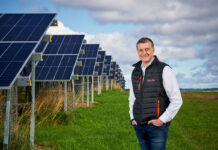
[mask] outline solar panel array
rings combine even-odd
[[[0,18],[0,88],[8,88],[12,86],[15,81],[17,77],[24,67],[30,58],[39,42],[41,40],[44,33],[54,18],[56,14],[3,14]]]
[[[104,62],[105,56],[105,51],[98,51],[97,64],[95,66],[95,72],[97,72],[97,75],[100,76],[102,75]]]
[[[74,75],[93,75],[94,73],[95,64],[97,59],[97,56],[99,48],[99,44],[83,44],[81,50],[79,57],[77,60],[79,62],[81,62],[81,65],[79,65],[75,66]]]
[[[82,44],[84,40],[84,35],[54,35],[50,38],[51,42],[43,42],[42,39],[44,34],[48,27],[53,21],[56,14],[52,13],[45,13],[43,14],[0,14],[0,88],[7,88],[12,86],[19,74],[23,76],[28,76],[31,72],[31,62],[30,58],[34,52],[39,53],[44,53],[43,57],[43,61],[38,63],[36,67],[36,80],[40,81],[69,80],[71,79],[72,75],[93,75],[95,71],[99,77],[102,74],[109,76],[110,79],[114,79],[116,75],[114,67],[114,63],[115,62],[111,63],[112,56],[106,56],[106,51],[99,51],[99,44]],[[120,77],[117,73],[117,78]]]

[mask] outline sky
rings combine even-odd
[[[113,60],[119,64],[126,81],[126,88],[129,88],[130,84],[132,65],[138,61],[136,46],[136,42],[142,37],[149,37],[153,40],[155,47],[155,55],[162,61],[170,65],[176,75],[178,83],[180,88],[218,88],[218,0],[130,0],[55,0],[1,0],[0,13],[57,13],[56,19],[60,22],[58,27],[50,27],[47,32],[49,34],[85,34],[85,39],[90,43],[99,43],[102,49],[106,51],[107,55],[112,55]]]

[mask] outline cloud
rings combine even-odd
[[[46,13],[50,12],[48,8],[41,7],[37,6],[33,6],[29,8],[29,11],[35,13]]]
[[[64,26],[64,24],[60,21],[58,19],[58,26],[50,26],[46,32],[46,34],[54,35],[58,35],[65,34],[63,35],[74,34],[81,34],[78,32],[76,32],[72,30],[68,27]]]
[[[177,76],[187,82],[181,85],[186,87],[188,83],[192,83],[191,87],[198,87],[199,82],[198,78],[202,83],[201,87],[206,86],[218,86],[211,81],[218,76],[217,58],[218,54],[217,46],[218,32],[218,0],[182,0],[184,1],[176,0],[164,0],[166,1],[158,0],[155,1],[151,0],[122,0],[118,1],[112,0],[101,0],[103,1],[91,0],[88,2],[84,0],[76,1],[78,0],[52,0],[56,5],[64,7],[81,8],[90,12],[91,16],[101,23],[129,23],[134,24],[134,29],[126,33],[122,34],[117,31],[107,34],[98,33],[94,35],[86,34],[87,41],[93,43],[93,42],[100,43],[103,48],[118,62],[123,70],[126,69],[124,72],[128,80],[130,76],[129,70],[131,70],[131,65],[138,60],[137,54],[135,52],[135,43],[140,37],[145,36],[152,38],[155,44],[156,53],[161,60],[174,60],[201,59],[205,62],[203,66],[194,66],[198,68],[203,68],[201,72],[208,75],[205,77],[206,81],[201,77],[196,76],[196,80],[192,80],[192,75],[197,74],[200,69],[192,70],[192,73],[188,72],[185,73],[185,77]],[[181,79],[179,82],[183,82]]]
[[[194,19],[209,18],[213,18],[217,12],[218,8],[218,2],[215,0],[207,0],[209,1],[201,0],[195,0],[191,2],[187,0],[182,1],[176,0],[164,0],[166,1],[158,0],[119,0],[121,1],[113,0],[104,0],[100,1],[96,0],[89,0],[89,3],[85,0],[51,0],[58,5],[85,8],[83,9],[89,10],[93,17],[102,22],[109,22],[113,21],[117,22],[126,22],[145,23],[147,24],[160,22],[160,23],[186,19]]]

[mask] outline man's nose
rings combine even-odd
[[[142,52],[142,55],[146,55],[147,53],[144,49]]]

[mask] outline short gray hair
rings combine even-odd
[[[137,42],[136,47],[137,49],[137,45],[140,43],[145,43],[150,42],[152,47],[154,48],[154,44],[152,40],[150,38],[146,37],[144,37],[140,38]]]

